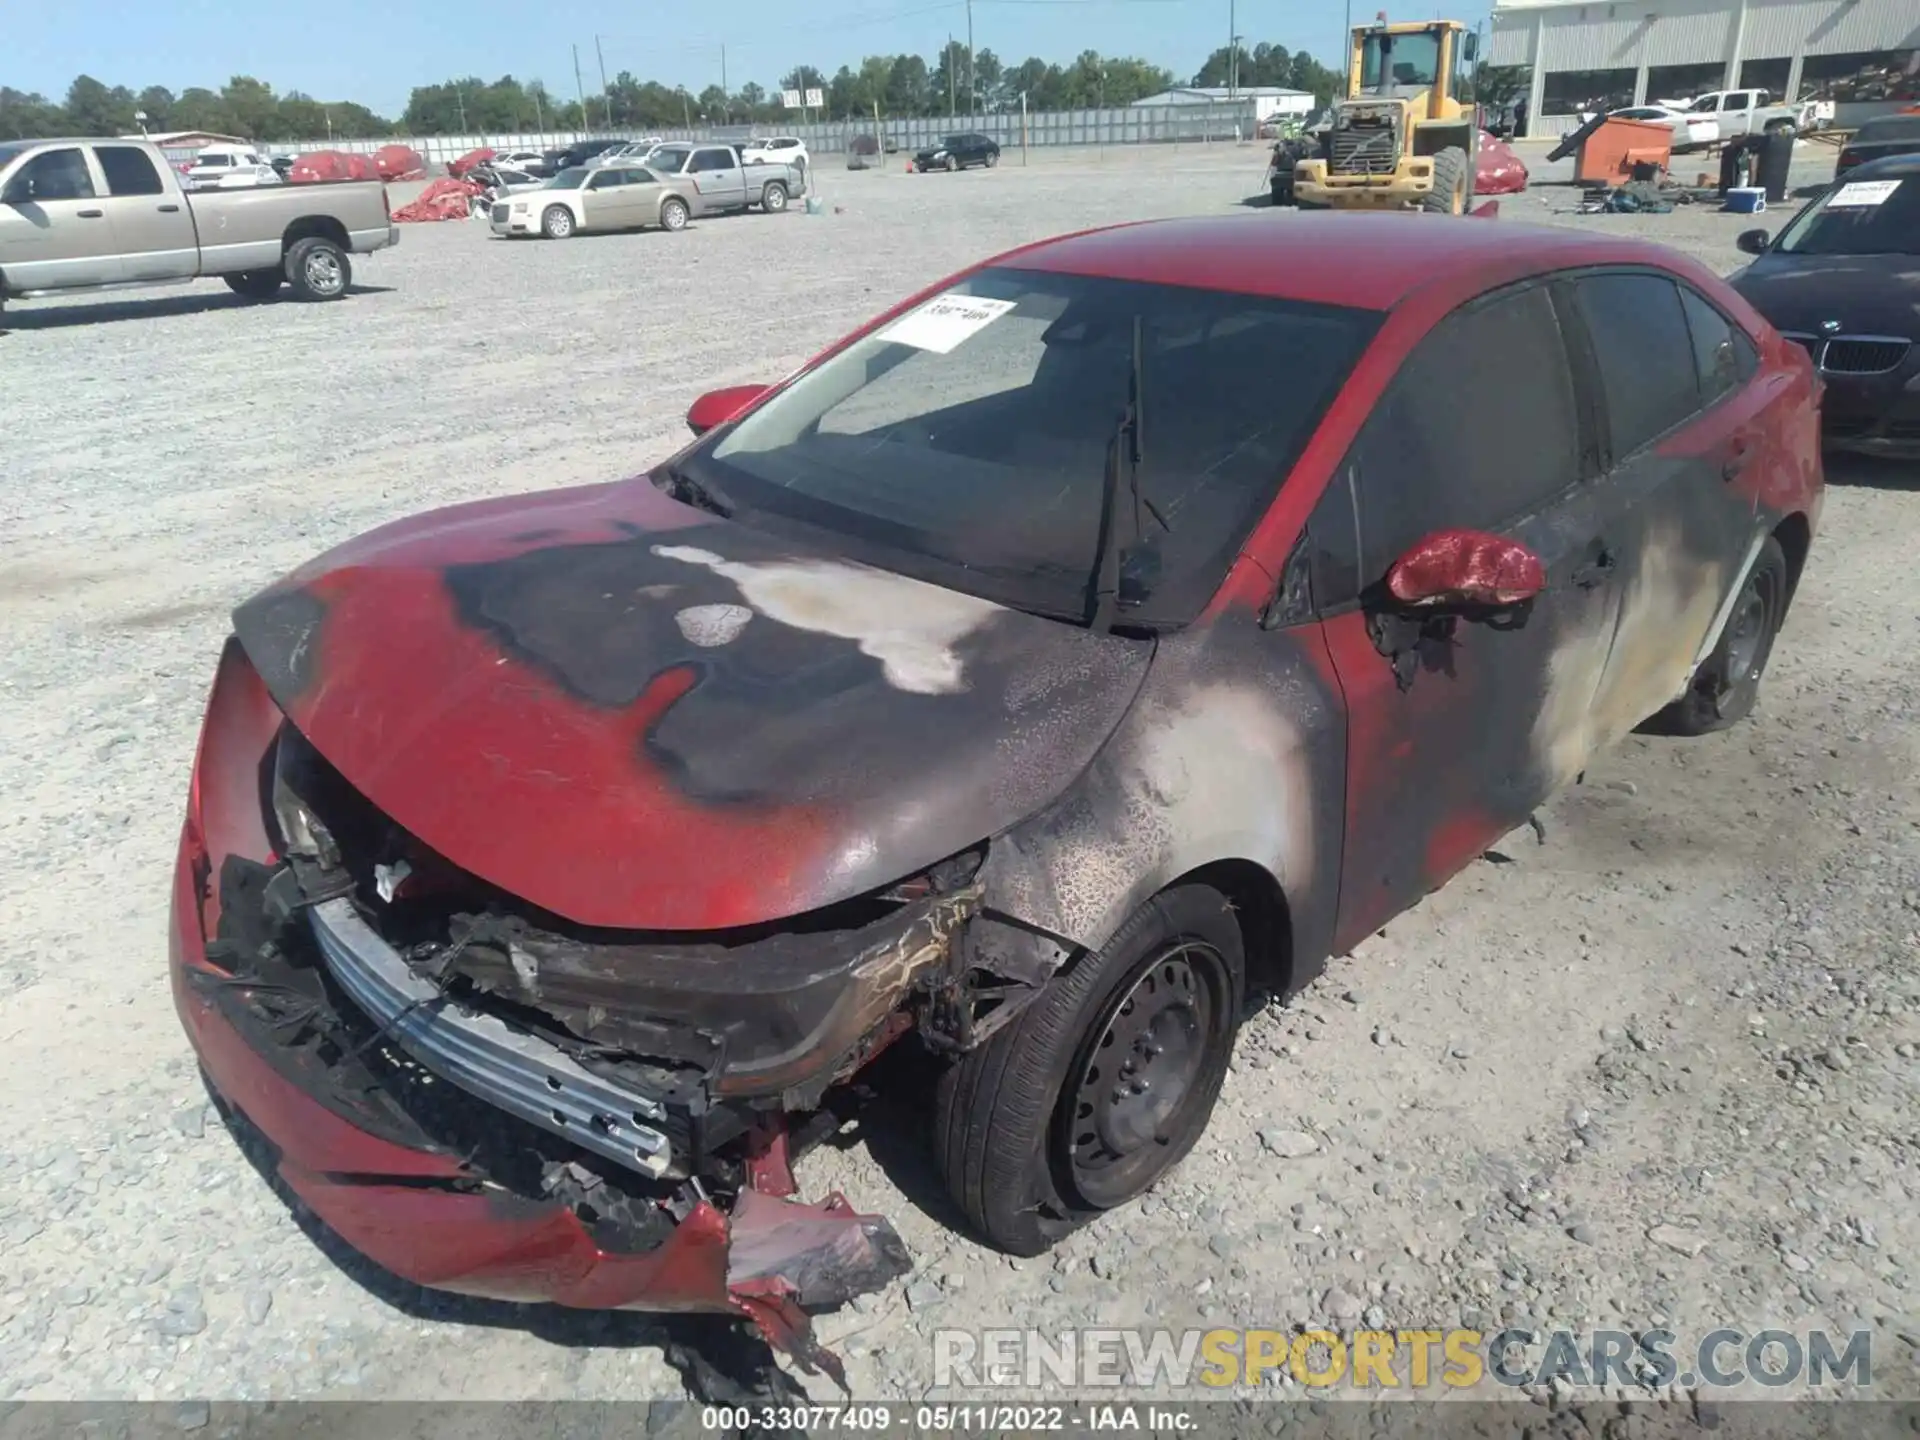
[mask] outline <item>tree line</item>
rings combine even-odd
[[[811,65],[796,66],[771,89],[751,82],[731,92],[713,84],[697,92],[621,72],[597,93],[565,99],[539,80],[462,78],[414,88],[400,117],[390,120],[353,101],[321,101],[295,90],[281,94],[255,77],[235,76],[219,91],[195,87],[176,94],[161,85],[135,91],[81,74],[61,101],[0,85],[0,140],[60,135],[203,130],[267,142],[481,133],[573,131],[775,122],[799,118],[781,105],[781,91],[819,89],[824,103],[812,118],[839,120],[899,117],[1018,112],[1023,102],[1032,112],[1127,105],[1179,83],[1171,71],[1136,57],[1107,57],[1089,49],[1064,66],[1034,57],[1010,66],[988,48],[973,53],[955,41],[930,60],[915,54],[867,56],[857,66],[843,65],[831,76]],[[1195,86],[1281,86],[1310,91],[1321,105],[1337,92],[1340,76],[1305,53],[1263,43],[1215,51],[1186,83]]]

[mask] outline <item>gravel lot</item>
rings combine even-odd
[[[1227,210],[1260,189],[1264,146],[1092,153],[956,176],[821,172],[827,210],[553,244],[494,242],[480,224],[409,227],[399,248],[359,265],[360,291],[340,305],[246,307],[210,284],[129,299],[15,305],[0,345],[10,457],[0,505],[0,790],[0,1089],[14,1098],[0,1161],[0,1397],[624,1397],[680,1395],[653,1323],[424,1296],[307,1235],[208,1108],[164,982],[167,877],[204,690],[233,604],[310,554],[384,520],[445,502],[632,473],[678,445],[686,404],[707,387],[777,377],[882,305],[984,254],[1050,233],[1144,216]],[[931,1381],[930,1331],[943,1324],[1473,1324],[1515,1319],[1634,1328],[1869,1327],[1878,1393],[1920,1399],[1920,1178],[1913,1104],[1920,1008],[1920,747],[1913,732],[1920,480],[1913,468],[1835,463],[1823,531],[1754,722],[1708,741],[1632,740],[1521,836],[1247,1028],[1212,1133],[1161,1192],[1038,1260],[1010,1264],[949,1230],[913,1113],[877,1112],[854,1143],[810,1156],[800,1178],[893,1215],[919,1264],[908,1283],[820,1322],[863,1396],[921,1396]],[[1741,218],[1712,213],[1575,218],[1575,191],[1552,185],[1503,202],[1503,214],[1652,235],[1730,271]]]

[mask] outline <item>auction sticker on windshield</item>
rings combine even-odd
[[[875,338],[945,355],[991,323],[1016,307],[1017,302],[987,297],[949,295],[929,302],[880,331]]]
[[[1889,180],[1854,182],[1843,185],[1828,203],[1828,208],[1881,205],[1890,197],[1902,182],[1898,179]]]

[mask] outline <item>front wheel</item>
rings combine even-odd
[[[570,210],[563,206],[556,205],[548,208],[543,214],[541,226],[542,234],[548,239],[561,240],[571,237],[575,229],[575,220]]]
[[[256,270],[227,275],[221,278],[231,291],[248,299],[259,301],[270,299],[277,295],[286,278],[279,270]]]
[[[992,168],[996,167],[999,159],[999,152],[991,152],[986,157],[985,164],[987,168]]]
[[[1747,575],[1717,644],[1690,681],[1686,694],[1653,717],[1646,728],[1662,734],[1693,736],[1711,733],[1735,724],[1751,712],[1776,637],[1784,620],[1791,576],[1784,552],[1776,538],[1768,537]]]
[[[1465,150],[1455,147],[1449,147],[1436,152],[1433,157],[1433,186],[1421,199],[1421,208],[1428,213],[1461,215],[1467,212],[1470,176]]]
[[[351,264],[346,252],[332,241],[321,237],[309,237],[296,242],[288,251],[284,266],[284,273],[296,296],[304,301],[328,301],[340,299],[351,285]]]
[[[787,209],[788,193],[784,185],[779,182],[770,182],[764,188],[762,198],[763,209],[768,213],[778,213]]]
[[[685,202],[677,198],[670,197],[662,203],[660,214],[661,225],[666,230],[676,232],[683,230],[688,222],[690,212]]]
[[[942,1074],[933,1117],[936,1160],[950,1192],[975,1227],[994,1245],[1012,1254],[1037,1255],[1093,1216],[1132,1201],[1171,1171],[1192,1148],[1208,1123],[1224,1079],[1240,1017],[1246,966],[1240,929],[1226,898],[1209,887],[1187,884],[1157,895],[1130,918],[1104,947],[1060,974],[1016,1021]]]
[[[946,161],[945,168],[950,173],[956,172],[960,167],[958,162],[955,157],[949,156]]]

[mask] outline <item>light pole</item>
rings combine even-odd
[[[1229,48],[1227,61],[1229,102],[1234,99],[1237,87],[1237,29],[1236,0],[1229,0]]]

